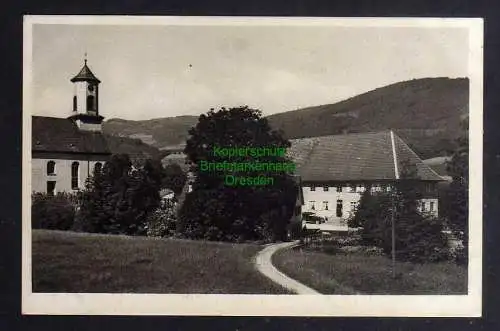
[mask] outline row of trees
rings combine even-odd
[[[153,212],[158,209],[160,202],[159,192],[161,188],[169,188],[177,192],[182,190],[186,177],[178,165],[169,165],[164,168],[159,160],[146,160],[143,165],[135,167],[127,154],[116,154],[106,163],[101,170],[89,177],[83,190],[75,194],[67,193],[58,193],[55,197],[42,193],[35,193],[32,198],[32,228],[39,228],[102,233],[116,233],[134,235],[145,235],[148,231],[148,225],[152,220]]]

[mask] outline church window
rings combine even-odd
[[[48,161],[47,164],[47,175],[55,175],[55,162],[53,161]]]
[[[76,161],[72,163],[71,168],[71,186],[74,190],[79,188],[79,162],[76,162]]]
[[[77,96],[73,96],[73,111],[76,112],[77,110]]]
[[[95,98],[93,95],[88,95],[87,98],[87,111],[94,111],[95,109],[95,104],[94,106]]]
[[[55,191],[56,181],[47,181],[47,193],[49,196],[53,196],[55,195]]]

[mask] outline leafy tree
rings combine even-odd
[[[131,235],[143,235],[147,231],[145,226],[147,218],[159,205],[160,198],[159,193],[161,182],[161,164],[156,161],[147,160],[142,168],[134,169],[128,155],[124,154],[112,155],[110,160],[106,162],[101,172],[94,173],[87,183],[86,188],[80,195],[81,204],[76,224],[76,230],[89,232],[110,233],[119,233]]]
[[[191,170],[194,174],[193,192],[187,195],[180,211],[180,231],[189,237],[213,240],[255,240],[264,239],[266,233],[272,233],[270,240],[286,240],[286,228],[293,212],[297,191],[297,187],[291,175],[284,172],[234,173],[235,176],[255,177],[260,175],[274,177],[274,184],[266,186],[251,186],[231,187],[224,184],[225,172],[202,172],[199,167],[201,161],[220,162],[229,160],[213,154],[214,147],[290,147],[290,142],[282,137],[281,133],[272,130],[260,111],[246,107],[223,108],[216,112],[212,110],[200,116],[197,125],[189,131],[190,137],[187,142],[184,152],[192,163]],[[279,156],[258,157],[259,162],[286,162],[285,157]],[[229,162],[256,162],[256,159],[249,155],[230,158]]]
[[[420,198],[420,184],[417,178],[415,166],[403,161],[401,178],[393,187],[391,192],[383,192],[373,193],[368,189],[363,194],[356,214],[350,222],[350,226],[356,227],[361,226],[360,236],[364,244],[380,247],[387,256],[392,255],[392,210],[394,210],[396,256],[398,260],[403,261],[423,262],[427,261],[431,262],[445,259],[447,255],[446,239],[442,231],[443,227],[441,220],[421,213],[418,209],[418,202]]]

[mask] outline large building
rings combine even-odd
[[[83,188],[86,180],[95,170],[99,171],[111,154],[101,130],[104,117],[99,114],[99,87],[100,81],[92,72],[85,61],[84,66],[77,75],[71,79],[74,88],[72,109],[68,109],[67,118],[60,118],[36,116],[32,116],[32,191],[53,194],[60,192],[75,192]]]
[[[405,167],[413,166],[416,170],[415,185],[421,196],[419,207],[421,212],[436,216],[438,215],[438,206],[437,183],[444,179],[440,176],[421,160],[403,140],[391,131],[384,132],[348,134],[296,139],[291,141],[293,146],[287,152],[297,165],[297,171],[301,178],[304,198],[304,205],[302,211],[311,213],[324,219],[327,224],[339,227],[347,227],[347,221],[355,212],[362,193],[368,189],[374,192],[391,191],[396,181],[400,179]]]

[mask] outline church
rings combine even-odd
[[[104,117],[99,114],[99,86],[101,82],[89,69],[86,58],[80,72],[70,80],[74,87],[72,109],[68,109],[68,116],[63,118],[32,116],[32,158],[31,162],[32,174],[32,192],[42,192],[52,195],[62,192],[71,193],[83,189],[87,178],[95,171],[100,171],[105,162],[110,158],[111,153],[102,132],[102,124]]]

